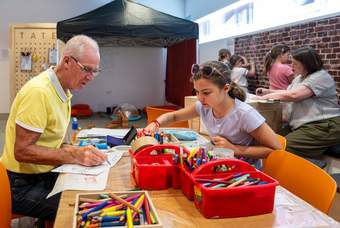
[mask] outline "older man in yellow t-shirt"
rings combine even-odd
[[[26,83],[18,93],[12,105],[6,128],[6,136],[3,154],[1,160],[7,170],[10,180],[12,195],[12,212],[47,220],[54,220],[58,206],[60,194],[54,196],[48,199],[46,197],[53,187],[56,179],[56,173],[49,172],[57,165],[64,164],[81,164],[87,166],[94,166],[103,163],[107,157],[104,153],[91,146],[81,148],[63,144],[70,118],[71,104],[71,96],[70,89],[81,89],[99,73],[99,67],[100,57],[98,44],[92,38],[82,35],[78,35],[69,40],[66,44],[61,60],[55,68],[51,68],[43,72]]]

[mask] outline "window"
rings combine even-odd
[[[324,17],[328,15],[335,15],[340,14],[340,5],[337,0],[253,0],[241,0],[237,2],[201,18],[195,21],[199,24],[200,31],[199,34],[199,43],[203,43],[230,37],[238,36],[244,34],[257,31],[302,21],[313,18]]]

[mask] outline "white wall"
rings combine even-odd
[[[9,25],[15,23],[53,23],[76,16],[91,10],[107,3],[111,0],[60,0],[56,1],[52,0],[32,0],[28,1],[16,0],[1,0],[0,5],[0,13],[1,17],[0,24],[0,89],[1,93],[0,98],[0,113],[8,113],[10,108],[10,94],[9,89],[10,85],[9,78],[8,40],[9,34]]]
[[[111,0],[41,0],[32,0],[28,1],[18,0],[0,0],[0,13],[1,17],[0,24],[0,100],[0,113],[8,113],[10,108],[10,94],[9,90],[10,84],[9,79],[8,36],[9,24],[14,23],[56,23],[61,20],[67,19],[85,13],[105,4],[111,2]],[[178,17],[184,17],[184,0],[174,0],[170,1],[164,0],[160,1],[150,0],[139,0],[138,2],[145,5]],[[157,56],[164,55],[160,53],[162,49],[156,50]],[[102,98],[94,94],[91,95],[98,100]],[[122,63],[119,67],[126,68],[126,64]],[[157,86],[163,86],[163,82]],[[165,64],[161,67],[165,68]]]
[[[212,1],[204,0],[185,0],[185,14],[184,16],[185,18],[193,21],[208,14],[213,12],[224,7],[240,0],[210,0]]]
[[[239,0],[215,0],[211,1],[201,0],[185,0],[185,18],[193,21],[215,11],[233,3]],[[198,46],[198,63],[202,63],[209,60],[218,60],[218,50],[222,48],[228,48],[233,54],[234,50],[234,39],[222,39],[217,41],[209,42],[205,43]]]
[[[106,111],[105,107],[110,107],[124,103],[128,103],[134,105],[140,109],[149,104],[156,105],[162,105],[164,102],[164,96],[165,86],[164,82],[165,78],[166,49],[162,48],[140,47],[105,47],[101,49],[101,60],[102,72],[80,92],[73,92],[74,95],[72,103],[85,103],[90,105],[93,110],[98,111]]]
[[[211,42],[204,43],[199,45],[199,56],[198,54],[199,61],[197,62],[201,63],[212,60],[218,60],[218,51],[222,48],[226,48],[230,50],[233,55],[234,51],[234,40],[233,38],[229,38],[227,39],[223,39]]]

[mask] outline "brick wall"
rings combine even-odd
[[[256,65],[257,77],[256,79],[248,79],[249,83],[250,91],[254,91],[258,87],[268,87],[269,83],[267,77],[262,74],[265,54],[270,50],[272,46],[279,43],[283,43],[289,45],[291,49],[297,48],[303,46],[311,46],[316,49],[323,59],[324,66],[334,78],[336,82],[339,101],[340,101],[340,16],[307,22],[292,26],[289,26],[274,30],[263,32],[256,34],[235,38],[235,53],[243,55],[249,59],[253,59]]]

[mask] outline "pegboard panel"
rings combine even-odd
[[[32,24],[16,24],[10,25],[10,61],[11,73],[10,77],[11,91],[11,102],[13,101],[17,93],[26,82],[46,69],[50,66],[57,64],[57,57],[56,28],[56,24],[46,23],[36,23]]]

